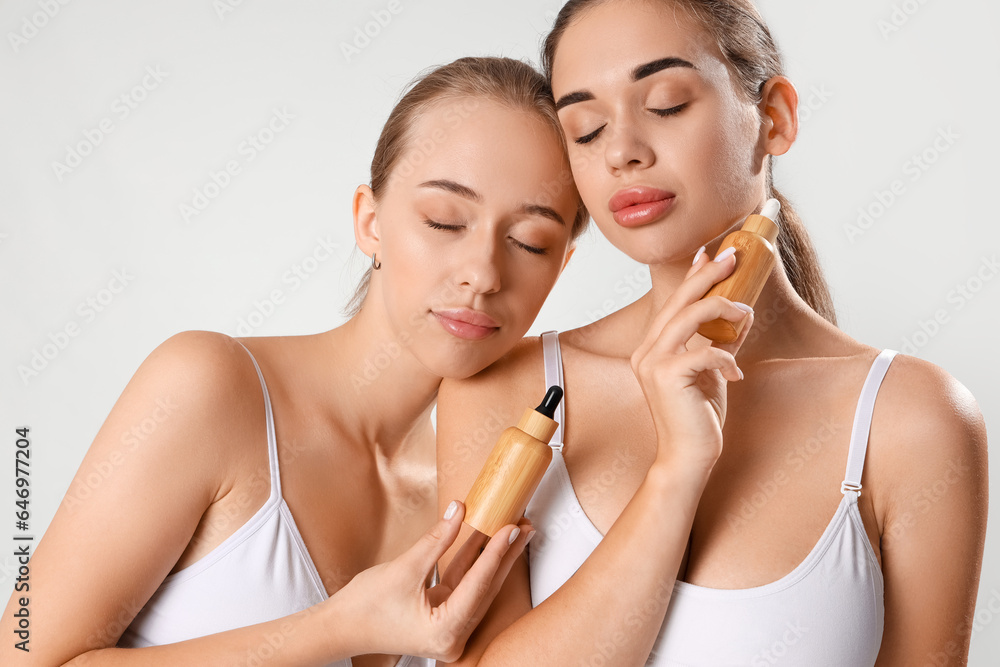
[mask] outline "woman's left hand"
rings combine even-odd
[[[357,654],[380,653],[415,655],[450,662],[461,657],[466,642],[497,594],[516,558],[522,553],[528,536],[532,531],[530,522],[523,518],[520,526],[506,525],[491,538],[476,532],[465,542],[435,587],[427,588],[426,583],[436,564],[458,536],[465,513],[464,504],[455,501],[442,519],[405,552],[393,560],[362,571],[329,600],[337,606],[336,613],[346,627],[352,628],[358,643]]]

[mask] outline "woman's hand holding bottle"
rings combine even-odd
[[[405,552],[393,560],[362,571],[329,600],[333,614],[330,623],[331,632],[341,634],[338,621],[345,623],[353,636],[352,647],[353,654],[386,653],[422,656],[449,662],[459,659],[470,635],[490,606],[514,562],[521,553],[532,530],[529,522],[523,518],[520,526],[505,526],[491,539],[477,532],[466,541],[441,577],[440,583],[428,589],[426,582],[438,561],[458,537],[465,511],[464,505],[457,501],[451,504],[442,519]]]
[[[631,364],[649,406],[658,439],[657,462],[664,459],[701,466],[709,472],[722,452],[722,430],[726,415],[726,383],[742,380],[743,375],[736,362],[735,355],[745,340],[752,325],[753,309],[720,297],[702,298],[713,285],[727,277],[733,271],[736,262],[731,252],[724,252],[714,261],[710,261],[702,249],[681,285],[666,301],[653,320],[645,338],[631,356]],[[709,344],[706,339],[692,340],[701,324],[719,318],[737,322],[750,317],[736,341],[726,344]]]

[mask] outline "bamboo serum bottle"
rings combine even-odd
[[[719,249],[719,253],[731,247],[735,248],[736,266],[731,275],[711,288],[705,296],[719,296],[753,307],[774,267],[778,257],[775,244],[780,230],[775,221],[780,211],[780,203],[775,199],[770,199],[764,206],[760,214],[750,215],[740,230],[732,233],[725,238]],[[704,323],[697,332],[715,342],[726,343],[736,341],[742,329],[743,321],[734,323],[721,319]]]
[[[478,531],[491,537],[503,526],[517,523],[553,457],[548,443],[559,424],[551,418],[564,393],[560,387],[552,386],[548,390],[541,404],[535,409],[526,409],[517,426],[508,428],[502,433],[467,497],[465,522]]]

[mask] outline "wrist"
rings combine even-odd
[[[312,625],[322,635],[326,662],[333,662],[373,652],[368,649],[366,637],[367,624],[358,622],[359,615],[348,608],[346,596],[341,594],[344,590],[343,588],[325,601],[306,610],[303,614],[315,612],[315,621]]]
[[[669,493],[675,494],[679,491],[687,490],[694,493],[699,497],[704,489],[717,461],[717,457],[684,455],[677,453],[664,453],[660,452],[654,460],[647,472],[646,479],[651,483]]]

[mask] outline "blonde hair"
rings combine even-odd
[[[417,79],[396,104],[385,123],[377,143],[370,169],[370,183],[376,202],[385,193],[391,176],[413,140],[413,127],[420,116],[441,101],[465,98],[477,100],[485,99],[514,109],[532,113],[548,124],[565,148],[563,135],[547,80],[530,65],[514,59],[499,57],[465,57],[435,69]],[[367,293],[372,271],[369,266],[345,310],[348,317],[357,314]],[[584,232],[590,216],[579,196],[577,212],[571,228],[572,239]],[[565,180],[560,180],[556,187],[575,187],[568,173]]]

